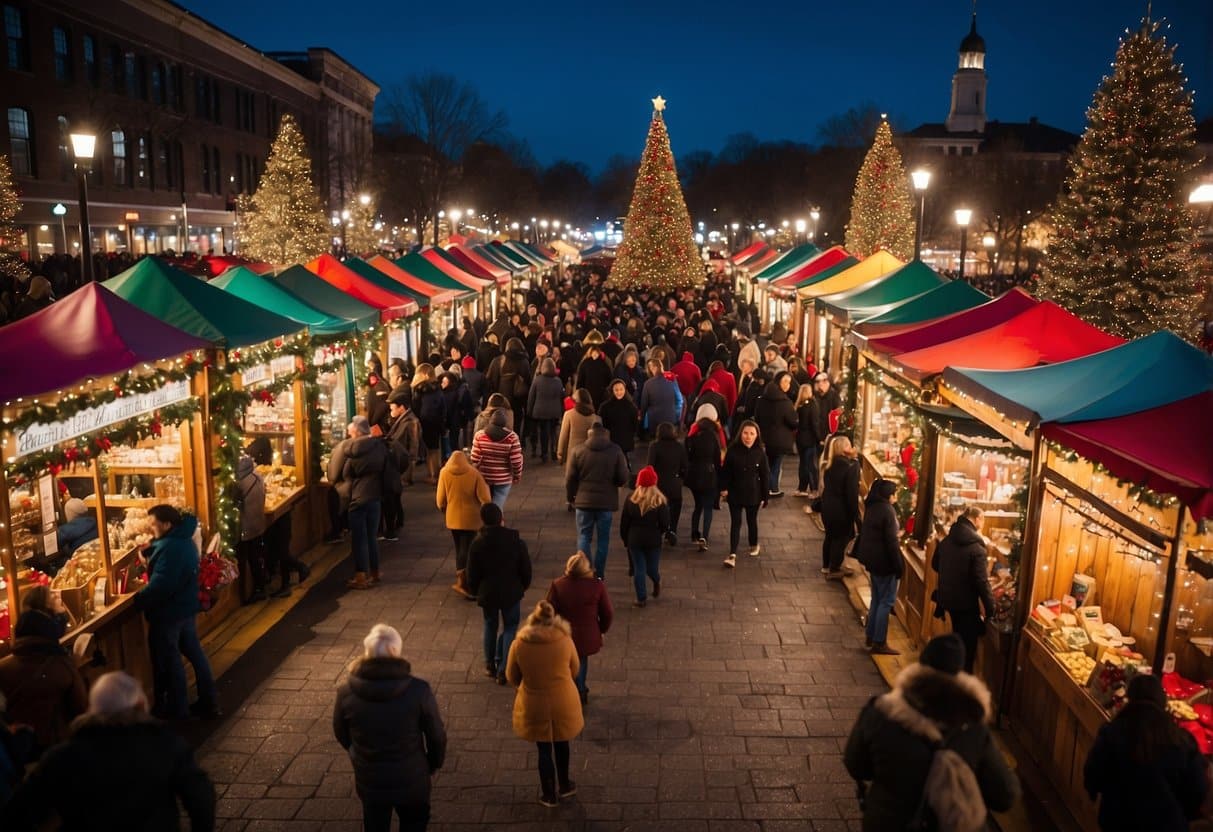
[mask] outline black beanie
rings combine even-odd
[[[502,510],[494,502],[483,503],[480,509],[480,515],[482,522],[485,526],[497,526],[501,525],[503,518]]]
[[[921,664],[950,675],[955,675],[963,668],[965,661],[965,646],[960,637],[954,633],[949,633],[937,637],[931,640],[922,651],[919,660]]]
[[[871,486],[870,493],[880,499],[887,500],[896,492],[897,484],[890,480],[881,478],[875,481]]]

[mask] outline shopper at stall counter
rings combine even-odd
[[[122,671],[102,675],[90,690],[88,712],[73,723],[70,739],[47,752],[0,812],[0,830],[40,830],[54,816],[63,832],[169,832],[181,829],[182,810],[192,832],[212,832],[215,821],[215,794],[210,780],[197,763],[189,744],[171,728],[149,716],[147,699],[139,682]]]
[[[149,509],[154,538],[144,553],[149,575],[147,586],[134,595],[134,608],[143,611],[148,625],[148,642],[152,665],[155,704],[151,712],[160,718],[185,719],[191,711],[205,719],[220,716],[217,693],[210,665],[197,633],[199,553],[193,537],[199,521],[192,515],[183,515],[174,507],[162,503]],[[187,688],[182,655],[192,664],[197,682],[198,700],[192,707],[187,707]]]
[[[993,614],[995,605],[988,578],[987,545],[978,531],[984,513],[977,506],[969,506],[963,511],[937,546],[932,561],[932,568],[939,574],[936,596],[937,606],[948,615],[953,630],[963,641],[966,649],[965,670],[970,674],[973,670],[979,640],[986,630],[985,620]]]
[[[379,438],[371,435],[371,426],[366,417],[357,416],[347,425],[347,439],[334,448],[328,464],[327,474],[330,482],[342,493],[348,508],[352,555],[355,566],[354,576],[347,581],[346,587],[357,590],[366,590],[378,584],[381,578],[377,537],[382,508],[383,482],[388,453],[386,444]]]
[[[85,502],[77,497],[66,501],[64,508],[65,523],[57,529],[57,539],[59,550],[57,557],[60,561],[59,566],[73,555],[79,547],[98,538],[98,528],[95,513],[91,512]]]

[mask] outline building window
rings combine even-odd
[[[112,170],[114,184],[119,185],[128,184],[127,152],[125,135],[122,130],[112,130],[111,135],[111,153],[113,164]]]
[[[135,79],[133,95],[144,101],[148,100],[148,70],[146,57],[138,56],[135,61],[134,79]]]
[[[53,29],[53,43],[55,74],[57,80],[67,82],[72,80],[73,70],[70,47],[71,43],[68,31],[63,27],[56,25]]]
[[[210,154],[208,146],[204,144],[201,147],[201,172],[202,192],[209,193],[211,189],[210,186],[211,175],[210,164]]]
[[[68,181],[72,174],[74,162],[70,144],[70,129],[69,122],[66,116],[60,115],[57,119],[58,136],[57,141],[57,151],[60,177],[62,181]]]
[[[138,62],[136,56],[133,52],[126,52],[123,56],[123,73],[126,84],[125,91],[128,96],[134,98],[139,96],[140,78],[139,80]]]
[[[29,45],[24,11],[12,5],[4,5],[4,20],[7,48],[7,64],[10,69],[21,70],[29,70]]]
[[[139,187],[153,188],[153,175],[150,167],[149,152],[149,145],[151,140],[148,136],[144,135],[138,138],[136,143],[135,176],[134,184]]]
[[[167,105],[174,110],[179,111],[183,109],[182,102],[183,98],[181,73],[180,68],[174,65],[166,65],[164,70],[165,86],[166,92],[165,97]]]
[[[157,63],[153,65],[151,72],[151,90],[152,102],[157,105],[162,106],[166,103],[165,98],[165,69],[163,63]]]
[[[171,190],[179,184],[180,180],[177,163],[177,150],[174,143],[166,139],[161,141],[158,159],[158,179],[166,189]]]
[[[89,83],[95,86],[99,83],[100,78],[96,53],[96,41],[94,37],[90,35],[84,35],[82,41],[82,52],[85,77]]]
[[[223,192],[223,186],[221,172],[221,166],[220,151],[218,147],[212,148],[212,173],[214,188],[213,192],[219,194]]]
[[[10,161],[14,175],[25,176],[31,176],[35,175],[34,154],[31,129],[31,120],[29,111],[21,108],[8,108],[7,116],[10,139]]]
[[[126,87],[125,70],[125,55],[121,47],[114,45],[108,50],[108,69],[111,79],[111,87],[113,92],[121,94],[125,92]]]

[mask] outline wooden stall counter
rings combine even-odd
[[[65,648],[76,656],[80,670],[89,685],[102,674],[116,670],[124,670],[140,681],[147,690],[152,688],[151,662],[148,654],[146,626],[142,613],[134,608],[134,593],[117,597],[87,620],[73,627],[61,640]],[[77,653],[77,643],[86,636],[88,640],[87,646],[81,645]]]

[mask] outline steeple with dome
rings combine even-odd
[[[985,41],[977,32],[977,16],[974,2],[970,31],[960,43],[958,68],[953,77],[951,107],[945,123],[949,132],[961,133],[966,132],[983,133],[986,125],[986,97],[987,77],[984,69]]]

